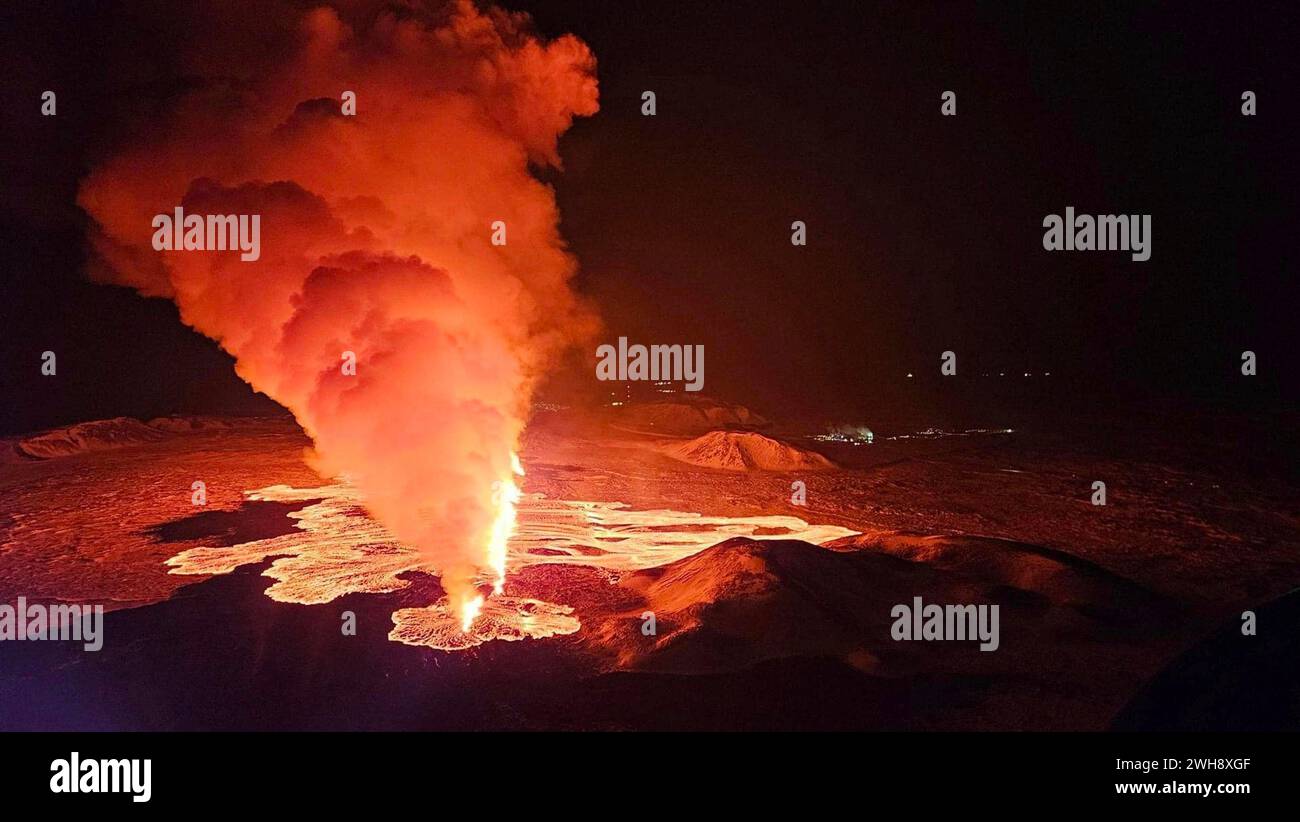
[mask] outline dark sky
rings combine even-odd
[[[603,110],[563,138],[564,173],[546,175],[557,189],[565,234],[582,264],[580,287],[599,302],[610,339],[706,346],[706,392],[777,414],[844,418],[992,398],[1062,407],[1167,401],[1190,408],[1274,405],[1296,400],[1296,254],[1295,45],[1300,29],[1292,4],[1108,4],[1073,10],[1053,4],[610,2],[517,2],[547,35],[575,32],[598,57]],[[3,155],[0,428],[16,432],[95,416],[264,411],[215,345],[181,326],[172,305],[84,280],[84,219],[73,203],[78,179],[116,139],[123,112],[139,115],[184,88],[166,45],[178,36],[162,3],[9,3],[3,13]],[[1152,260],[1135,263],[1122,253],[1043,251],[1041,219],[1068,206],[1088,214],[1148,213],[1154,223]],[[78,379],[42,380],[38,353],[60,351],[60,368]],[[1244,382],[1237,369],[1242,349],[1257,351],[1261,375]],[[39,117],[39,94],[60,88],[58,118]],[[957,351],[959,377],[941,381],[938,360],[943,350]],[[806,221],[810,242],[798,249],[789,241],[792,220]],[[1240,95],[1247,88],[1258,94],[1259,116],[1242,117]],[[958,116],[940,117],[940,93],[957,92]],[[642,90],[657,92],[658,116],[640,116]],[[1053,373],[1051,380],[1007,382],[1024,371]]]

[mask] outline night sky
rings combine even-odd
[[[706,393],[776,415],[841,419],[910,414],[961,403],[1063,409],[1169,406],[1187,410],[1284,408],[1296,401],[1295,100],[1297,15],[1287,4],[1058,7],[1054,4],[1011,5],[638,2],[520,2],[507,7],[531,12],[541,33],[579,35],[597,54],[602,110],[561,139],[564,172],[544,174],[557,190],[564,233],[583,266],[578,287],[598,301],[608,340],[705,345]],[[264,413],[275,406],[235,378],[227,355],[179,322],[173,304],[85,280],[85,217],[74,204],[79,179],[124,136],[124,125],[162,107],[190,82],[173,63],[174,45],[197,22],[170,3],[16,3],[3,9],[3,192],[0,196],[0,352],[1,430],[12,433],[97,417],[175,413]],[[1045,252],[1042,219],[1069,206],[1088,214],[1152,214],[1154,252],[1146,263],[1119,252]],[[598,387],[588,371],[557,380],[553,396]],[[40,377],[40,351],[58,351],[60,380]],[[1242,378],[1239,355],[1249,348],[1259,356],[1259,376]],[[58,117],[40,117],[40,92],[58,90]],[[958,353],[958,377],[939,377],[940,353]],[[957,117],[939,115],[943,90],[957,92]],[[808,246],[789,243],[793,220],[808,224]],[[248,14],[250,44],[275,42]],[[657,93],[657,116],[640,115],[643,90]],[[1245,89],[1258,95],[1258,116],[1239,113]]]

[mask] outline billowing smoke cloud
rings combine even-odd
[[[259,22],[276,48],[250,55],[246,43],[249,21],[231,28],[206,20],[192,24],[183,50],[201,82],[86,177],[78,201],[93,219],[94,276],[176,301],[183,320],[233,354],[240,377],[290,409],[313,440],[318,467],[328,475],[344,475],[361,490],[370,509],[399,539],[425,552],[454,601],[468,602],[481,575],[496,508],[492,485],[511,476],[511,460],[537,379],[566,347],[594,335],[595,317],[568,287],[576,266],[560,238],[553,191],[530,174],[530,165],[558,165],[557,140],[576,117],[597,111],[595,60],[586,46],[570,35],[545,43],[528,33],[526,18],[462,3],[436,8],[267,12]],[[179,206],[188,214],[260,214],[260,258],[242,262],[238,251],[155,251],[152,219]],[[356,116],[342,114],[343,92],[356,93]],[[506,245],[490,243],[495,221],[505,223]],[[355,352],[356,375],[343,374],[343,352]]]

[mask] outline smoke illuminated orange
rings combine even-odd
[[[91,217],[95,276],[177,302],[182,320],[220,343],[235,359],[239,376],[289,409],[314,442],[313,464],[324,477],[345,477],[388,531],[423,554],[469,623],[479,580],[489,575],[498,595],[504,587],[505,555],[519,490],[509,478],[534,387],[559,355],[595,332],[594,313],[568,287],[577,263],[565,250],[553,191],[534,177],[530,166],[559,166],[557,140],[575,119],[598,109],[593,55],[572,35],[545,42],[529,33],[527,17],[460,1],[441,8],[376,8],[374,15],[356,14],[352,4],[267,15],[292,45],[248,66],[220,41],[239,31],[193,31],[194,90],[163,115],[144,122],[122,149],[94,168],[83,183],[78,201]],[[262,252],[256,261],[242,261],[237,251],[154,251],[152,217],[181,205],[190,214],[260,214]],[[355,115],[341,110],[343,92],[355,93]],[[492,485],[504,476],[503,493],[493,500]]]

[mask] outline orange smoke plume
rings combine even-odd
[[[221,42],[226,30],[242,38],[248,25],[226,28],[207,18],[194,25],[188,69],[200,73],[200,84],[86,176],[78,200],[92,218],[93,276],[176,301],[183,320],[233,354],[240,377],[290,410],[313,440],[321,472],[345,476],[360,490],[369,509],[396,537],[424,552],[460,613],[468,613],[481,580],[501,587],[502,523],[513,523],[513,459],[536,381],[566,348],[595,334],[595,315],[568,287],[576,266],[560,238],[554,192],[530,174],[530,165],[558,165],[557,140],[575,118],[597,111],[594,56],[572,35],[546,43],[527,32],[528,18],[461,2],[437,8],[359,9],[261,12],[279,47],[254,55]],[[186,214],[260,215],[260,257],[243,262],[238,251],[155,251],[153,218],[180,206]],[[495,222],[505,224],[505,245],[491,243]],[[355,93],[355,115],[341,108],[347,91]],[[355,354],[355,374],[344,373],[345,351]]]

